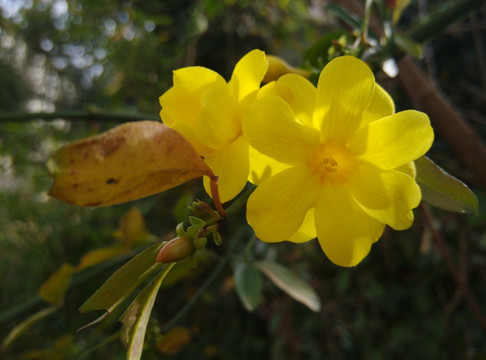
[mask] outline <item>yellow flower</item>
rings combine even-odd
[[[413,209],[420,203],[421,191],[415,181],[413,161],[424,154],[433,143],[433,132],[426,114],[412,110],[394,113],[394,105],[388,94],[376,84],[372,72],[364,62],[348,55],[333,60],[322,70],[316,90],[307,80],[297,75],[286,75],[263,88],[259,97],[248,109],[243,120],[243,131],[250,145],[260,152],[286,165],[261,182],[247,202],[247,219],[260,239],[267,242],[291,241],[298,242],[308,241],[317,235],[321,247],[330,260],[341,266],[355,266],[367,255],[372,245],[381,235],[386,224],[399,231],[410,227],[413,221]]]
[[[267,70],[267,61],[264,53],[259,50],[253,50],[247,54],[238,62],[228,83],[218,73],[203,67],[188,67],[174,71],[173,80],[173,86],[159,98],[162,109],[160,113],[163,122],[183,135],[195,148],[219,178],[219,191],[222,203],[228,201],[235,197],[243,188],[247,181],[249,173],[249,147],[246,139],[242,136],[241,123],[243,113],[249,104],[255,99],[262,80]],[[209,179],[205,178],[205,188],[209,193]]]

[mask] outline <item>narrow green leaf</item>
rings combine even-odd
[[[115,272],[79,309],[83,313],[89,311],[105,309],[110,313],[121,302],[134,291],[137,286],[142,282],[154,271],[162,265],[156,262],[156,257],[162,245],[158,243],[151,246],[144,250]]]
[[[43,283],[38,292],[39,296],[49,303],[54,304],[59,304],[63,302],[64,296],[69,287],[73,275],[75,271],[74,267],[70,263],[65,263],[54,273],[53,273],[47,281]]]
[[[23,334],[27,331],[36,323],[54,312],[59,309],[59,305],[53,305],[49,307],[44,309],[43,309],[36,313],[30,316],[12,329],[6,337],[3,342],[2,346],[2,350],[4,350]]]
[[[307,306],[310,309],[315,312],[321,311],[321,302],[316,292],[309,284],[302,280],[299,276],[289,269],[272,261],[265,261],[256,261],[255,266],[261,271],[277,286],[291,297]]]
[[[260,304],[263,287],[263,280],[260,272],[255,268],[254,264],[241,262],[236,264],[234,275],[236,291],[242,303],[248,311],[252,312]]]
[[[425,156],[415,160],[417,174],[416,178],[422,192],[422,200],[436,207],[449,211],[465,213],[478,213],[479,205],[477,198],[471,190],[462,182],[446,172]]]
[[[340,6],[334,5],[327,5],[324,9],[331,13],[332,13],[350,26],[356,31],[359,31],[361,27],[361,21],[355,17],[354,17],[347,11]]]
[[[409,5],[411,1],[412,0],[397,0],[395,6],[393,10],[392,19],[393,26],[394,24],[395,26],[398,22],[403,12]]]
[[[408,37],[397,33],[395,33],[393,38],[396,45],[403,51],[407,54],[417,59],[422,59],[424,54],[423,47],[419,44]]]
[[[172,267],[173,263],[165,266],[165,269],[159,273],[153,281],[148,285],[143,290],[130,305],[120,319],[124,326],[125,330],[125,339],[128,344],[127,360],[137,360],[141,358],[146,330],[150,316],[157,294],[163,280]]]

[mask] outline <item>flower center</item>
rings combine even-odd
[[[352,173],[355,163],[353,155],[343,146],[332,144],[321,144],[319,150],[315,153],[313,158],[309,164],[318,175],[322,184],[329,182],[333,184],[342,183],[346,181]]]
[[[338,170],[338,164],[334,157],[326,157],[322,159],[319,166],[327,172],[337,172]]]

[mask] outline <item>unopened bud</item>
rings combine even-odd
[[[216,222],[222,219],[219,213],[212,208],[211,206],[204,202],[197,200],[199,201],[194,201],[191,207],[190,208],[194,215],[199,218],[207,222],[211,221]]]
[[[188,237],[177,237],[171,240],[166,244],[162,248],[159,252],[156,258],[157,262],[167,263],[176,262],[184,259],[193,254],[195,250],[193,240]]]
[[[285,61],[279,57],[271,55],[267,55],[268,69],[263,79],[263,83],[267,83],[276,80],[282,76],[286,74],[297,74],[306,77],[310,76],[310,72],[302,69],[295,68],[290,65]]]

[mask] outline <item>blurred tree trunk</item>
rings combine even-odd
[[[448,144],[453,152],[457,155],[464,165],[474,173],[477,184],[486,190],[486,146],[464,119],[462,115],[448,100],[428,79],[426,75],[409,57],[405,56],[398,62],[399,70],[399,80],[414,104],[414,106],[428,114],[435,130]]]

